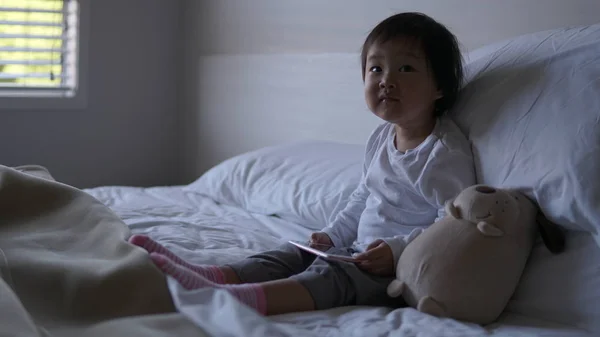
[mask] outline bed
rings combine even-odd
[[[418,336],[512,336],[516,335],[545,336],[588,336],[587,329],[593,328],[595,316],[577,317],[579,304],[570,303],[576,311],[570,312],[570,318],[565,313],[539,312],[531,315],[521,314],[521,309],[531,312],[544,310],[545,300],[535,300],[531,303],[519,303],[518,297],[511,304],[515,312],[508,312],[496,323],[484,328],[475,325],[434,318],[410,309],[393,310],[385,308],[351,307],[311,313],[291,314],[265,319],[240,305],[226,293],[210,290],[187,292],[170,278],[169,286],[179,309],[210,336]],[[103,187],[88,191],[107,204],[121,216],[134,233],[145,233],[158,240],[185,258],[198,263],[223,263],[237,260],[249,254],[270,248],[287,239],[304,239],[314,228],[272,216],[249,212],[241,208],[217,204],[212,198],[188,191],[189,186],[147,188]],[[593,273],[594,269],[577,264],[572,266],[563,265],[567,261],[575,261],[587,255],[585,262],[597,266],[600,261],[600,254],[590,236],[578,233],[569,235],[568,242],[569,250],[561,257],[548,256],[542,243],[536,246],[535,257],[550,265],[545,268],[560,267],[571,275],[577,273]],[[555,274],[554,284],[548,291],[568,281]],[[571,302],[558,292],[553,300]],[[539,280],[532,279],[524,287],[536,286]],[[558,315],[558,319],[546,320],[547,316]],[[586,294],[569,294],[568,296],[586,296]],[[594,284],[587,284],[589,290],[593,289]],[[596,303],[588,303],[592,310]],[[569,312],[569,308],[561,308],[564,312]],[[596,270],[596,286],[599,276]],[[536,273],[546,273],[546,269]],[[531,297],[522,300],[532,301]]]
[[[540,242],[536,244],[515,294],[497,322],[483,327],[447,319],[437,319],[410,308],[350,307],[264,318],[243,306],[225,292],[209,289],[186,291],[170,278],[164,278],[150,263],[144,251],[124,242],[131,233],[146,233],[191,262],[218,264],[233,261],[291,239],[302,240],[329,221],[342,208],[359,181],[363,146],[316,140],[281,144],[244,153],[218,164],[189,185],[142,188],[119,186],[103,186],[82,191],[53,180],[51,173],[40,167],[0,168],[0,238],[2,277],[0,303],[2,328],[29,336],[67,335],[158,336],[485,336],[594,336],[600,334],[600,184],[597,180],[600,161],[600,24],[528,34],[481,48],[468,56],[467,81],[453,116],[473,144],[478,182],[505,187],[516,187],[538,202],[546,217],[566,230],[566,252],[554,256]]]

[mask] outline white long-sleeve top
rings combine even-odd
[[[347,205],[323,231],[328,234],[336,247],[361,247],[377,239],[382,239],[392,248],[395,266],[405,246],[424,229],[445,215],[444,206],[446,201],[454,198],[465,188],[475,184],[476,180],[472,153],[470,144],[464,135],[453,121],[445,116],[437,120],[433,131],[419,146],[403,153],[394,148],[395,130],[393,123],[383,123],[374,130],[368,139],[361,182],[351,196]]]

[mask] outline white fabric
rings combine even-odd
[[[592,232],[600,243],[600,158],[600,57],[600,24],[586,27],[555,30],[522,36],[486,47],[473,53],[472,63],[467,66],[469,82],[455,108],[456,121],[472,142],[476,165],[478,182],[501,187],[518,188],[538,202],[542,210],[550,220],[570,229]]]
[[[525,270],[518,287],[506,310],[511,313],[526,315],[533,318],[565,324],[573,324],[588,330],[600,332],[600,276],[600,249],[590,234],[581,232],[569,232],[566,241],[567,250],[563,254],[554,255],[549,252],[541,241],[535,246],[531,257],[531,261]]]
[[[148,234],[189,261],[216,264],[221,264],[242,258],[254,253],[270,249],[288,240],[306,240],[313,230],[295,223],[273,217],[250,212],[236,207],[219,204],[208,197],[185,191],[182,187],[156,187],[150,188],[120,187],[112,187],[108,186],[85,190],[112,209],[131,229],[133,233]]]
[[[396,265],[402,251],[408,242],[406,238],[427,227],[444,215],[445,202],[455,197],[464,189],[475,184],[475,176],[473,160],[469,143],[458,127],[449,118],[440,118],[431,134],[417,147],[404,153],[396,150],[394,143],[395,133],[393,124],[383,123],[374,130],[367,143],[362,179],[357,190],[353,193],[347,206],[324,231],[328,234],[336,247],[349,247],[355,240],[360,245],[365,245],[377,239],[383,239],[391,246],[394,256],[394,265]]]
[[[484,328],[451,320],[434,318],[409,308],[393,310],[375,307],[347,307],[324,311],[290,314],[267,318],[258,316],[225,292],[210,289],[186,291],[170,278],[169,284],[176,307],[211,336],[243,336],[247,337],[284,336],[445,336],[453,337],[488,336],[502,337],[517,336],[572,337],[597,336],[600,331],[595,304],[600,294],[598,267],[600,263],[600,253],[588,234],[568,239],[569,247],[581,247],[559,258],[550,256],[538,247],[530,262],[530,271],[526,271],[524,286],[518,289],[518,303],[511,303],[514,312],[503,315],[498,322]],[[146,233],[189,261],[200,263],[227,263],[270,248],[287,239],[304,239],[312,230],[293,223],[272,217],[254,214],[234,207],[219,205],[209,198],[185,191],[180,187],[133,188],[127,187],[101,187],[86,191],[113,209],[130,227],[133,233]],[[555,312],[556,320],[535,319],[535,314],[541,309]],[[557,281],[544,292],[530,288],[542,286],[547,278]],[[552,298],[569,297],[568,307],[561,307],[565,303],[552,303]],[[551,277],[549,270],[555,270]]]
[[[212,168],[187,187],[186,190],[209,196],[218,202],[242,208],[257,213],[268,215],[274,214],[284,219],[297,222],[318,231],[332,221],[334,216],[347,204],[350,195],[358,185],[361,175],[361,170],[364,151],[364,145],[343,144],[323,141],[307,141],[297,143],[268,147],[240,155],[227,160]]]

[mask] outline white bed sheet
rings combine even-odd
[[[266,318],[241,305],[227,293],[211,289],[185,291],[173,279],[169,279],[169,287],[177,308],[194,322],[210,336],[245,336],[252,337],[275,336],[499,336],[594,336],[594,334],[556,323],[541,321],[513,314],[504,314],[498,322],[484,328],[447,319],[438,319],[408,308],[394,310],[374,307],[347,307],[324,311],[291,314]],[[85,190],[109,207],[124,220],[134,233],[146,233],[189,261],[200,263],[222,264],[242,258],[250,254],[271,248],[288,239],[305,239],[312,230],[274,217],[253,214],[237,208],[217,204],[211,199],[183,191],[181,186],[169,187],[140,188],[126,187],[102,187]]]

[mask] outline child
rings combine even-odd
[[[469,142],[454,123],[443,115],[456,101],[462,78],[461,56],[455,37],[443,26],[427,16],[417,13],[401,13],[382,21],[371,31],[363,45],[361,57],[366,102],[371,111],[385,122],[375,129],[367,143],[362,180],[347,205],[329,226],[310,236],[311,243],[328,245],[332,253],[349,255],[358,250],[359,263],[333,262],[322,259],[288,244],[225,266],[190,265],[147,236],[135,235],[129,241],[147,250],[152,260],[161,270],[175,279],[188,289],[213,287],[225,289],[243,303],[266,315],[330,308],[349,305],[402,306],[401,300],[388,297],[385,290],[394,277],[396,263],[404,247],[419,233],[443,215],[444,203],[475,182],[474,166]]]

